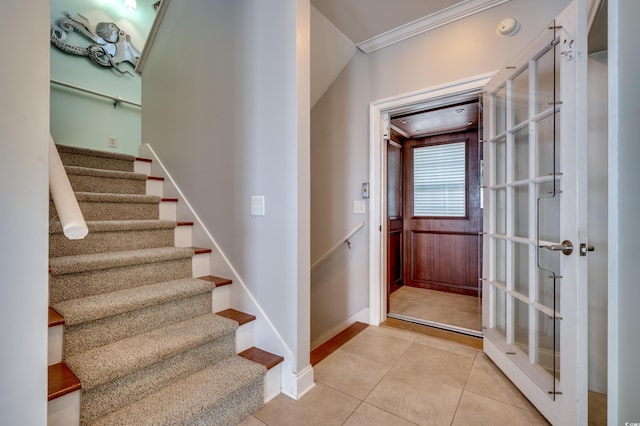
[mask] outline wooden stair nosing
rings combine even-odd
[[[164,197],[162,199],[161,197],[161,202],[168,202],[177,203],[179,201],[178,198]]]
[[[71,370],[62,362],[48,366],[48,401],[58,398],[75,391],[81,389],[81,384],[79,380]]]
[[[214,283],[216,287],[220,287],[232,284],[233,281],[230,279],[209,275],[207,276],[198,277],[197,279],[199,279],[212,282]]]
[[[164,177],[154,176],[147,176],[147,180],[164,181],[165,179]]]
[[[269,370],[276,366],[284,361],[284,359],[282,356],[276,355],[255,347],[252,347],[238,354],[239,356],[257,363],[265,366]]]
[[[194,254],[205,254],[212,253],[212,249],[208,248],[190,247],[194,250]]]
[[[257,316],[250,314],[246,313],[230,308],[218,312],[215,314],[238,322],[240,326],[248,323],[255,320]]]
[[[65,321],[63,316],[59,314],[56,310],[50,307],[48,309],[48,327],[53,327],[59,325],[64,325]]]
[[[180,227],[183,226],[193,226],[194,224],[194,222],[182,221],[178,222],[176,222],[176,226]]]
[[[135,161],[139,161],[143,162],[152,163],[153,160],[151,159],[141,157],[137,157],[136,156]]]

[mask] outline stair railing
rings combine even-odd
[[[354,235],[365,226],[365,222],[362,222],[359,224],[343,238],[330,249],[315,262],[313,264],[311,267],[311,271],[318,265],[332,254],[336,250],[343,244],[347,244],[350,249],[351,246],[350,238]]]
[[[51,196],[63,229],[64,234],[67,238],[72,240],[83,239],[88,233],[88,228],[71,185],[55,144],[50,134],[49,161],[49,185]]]

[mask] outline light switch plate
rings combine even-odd
[[[361,200],[354,200],[353,203],[353,214],[366,214],[366,206],[365,201]]]
[[[251,196],[251,215],[254,216],[265,216],[265,197],[263,196]]]

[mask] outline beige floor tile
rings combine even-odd
[[[415,304],[411,300],[399,298],[390,298],[390,309],[389,307],[390,312],[395,313],[401,314],[408,308],[414,305]]]
[[[526,410],[469,392],[465,391],[463,395],[453,421],[452,426],[465,426],[469,425],[486,426],[506,425],[515,426],[550,425],[540,414]]]
[[[440,338],[430,336],[422,335],[416,339],[415,343],[434,348],[444,350],[455,353],[459,355],[467,356],[474,358],[479,351],[468,346],[453,342]]]
[[[265,426],[265,424],[254,417],[250,416],[240,423],[239,426]]]
[[[480,322],[481,320],[477,313],[473,313],[459,310],[446,305],[438,304],[413,304],[404,310],[402,314],[411,317],[439,323],[452,325],[473,330],[480,330],[481,325]]]
[[[410,426],[415,424],[394,415],[366,403],[362,403],[343,425],[348,426]]]
[[[588,396],[588,422],[589,426],[606,426],[607,422],[607,395],[589,391]]]
[[[366,329],[341,347],[342,350],[362,356],[384,364],[391,365],[395,364],[412,343],[408,340],[372,331]]]
[[[391,294],[391,298],[406,299],[410,299],[415,302],[419,301],[425,294],[424,290],[416,287],[403,286],[399,289]]]
[[[374,406],[411,422],[421,425],[449,425],[452,419],[461,395],[462,391],[453,387],[433,382],[401,369],[392,369],[364,401]]]
[[[298,401],[292,399],[281,394],[252,416],[269,426],[319,426],[342,425],[355,410],[361,401],[322,384],[317,383],[315,388]]]
[[[463,389],[469,375],[474,358],[466,355],[462,355],[452,352],[435,348],[427,348],[423,345],[414,343],[409,348],[395,366],[394,368],[402,369],[431,381],[448,385],[461,389]]]
[[[338,350],[332,354],[314,367],[314,376],[316,381],[336,389],[361,400],[367,396],[390,369],[389,365],[383,364],[362,356],[341,350]]]
[[[536,411],[536,409],[516,387],[484,353],[478,353],[475,359],[465,390],[480,395],[531,411]]]

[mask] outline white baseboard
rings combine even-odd
[[[283,367],[282,374],[282,387],[281,392],[292,399],[298,400],[308,393],[315,387],[313,366],[309,365],[300,372],[296,374],[287,372],[289,369]]]
[[[341,332],[356,322],[361,322],[367,324],[369,323],[369,307],[363,309],[354,315],[335,326],[311,342],[311,350],[315,349]]]

